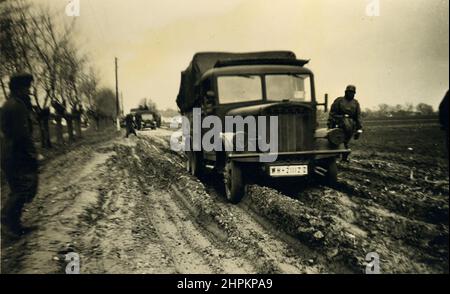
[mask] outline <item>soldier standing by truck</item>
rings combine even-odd
[[[328,128],[340,128],[344,131],[345,135],[345,139],[344,144],[346,149],[350,148],[349,147],[349,142],[353,136],[356,141],[362,132],[361,109],[358,101],[354,97],[356,93],[356,87],[352,85],[347,85],[345,92],[345,96],[336,98],[331,107],[328,123]],[[349,153],[345,153],[341,156],[343,161],[348,162]]]
[[[137,135],[135,129],[135,123],[132,114],[127,114],[125,118],[126,133],[126,137],[127,139],[130,134],[134,134],[137,138]]]
[[[16,74],[11,77],[9,82],[10,92],[9,98],[3,106],[1,120],[1,127],[4,137],[2,141],[2,154],[1,158],[2,168],[10,189],[10,193],[3,208],[2,215],[2,224],[12,233],[16,235],[21,235],[28,232],[33,228],[23,227],[21,223],[22,210],[25,204],[32,201],[37,191],[38,183],[38,164],[36,151],[32,138],[32,125],[31,120],[32,106],[29,94],[30,87],[33,80],[33,76],[29,74]]]
[[[142,128],[142,115],[140,113],[136,113],[135,115],[135,119],[136,125],[138,130],[141,130]]]

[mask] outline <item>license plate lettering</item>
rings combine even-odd
[[[269,171],[270,176],[290,176],[307,175],[308,173],[308,166],[306,165],[287,165],[285,166],[270,166]]]

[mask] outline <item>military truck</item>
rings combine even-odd
[[[155,110],[151,110],[147,108],[134,108],[130,110],[130,113],[135,117],[135,121],[136,121],[138,116],[140,117],[141,122],[140,127],[142,130],[146,128],[155,129],[161,126],[161,119],[159,113]]]
[[[153,130],[157,128],[157,122],[156,115],[151,111],[142,111],[138,114],[140,114],[142,120],[141,121],[141,128],[143,129],[148,128],[153,129]]]
[[[268,177],[275,178],[317,176],[331,185],[337,181],[337,172],[336,157],[351,151],[343,148],[344,134],[340,129],[319,129],[316,117],[316,111],[319,106],[323,106],[327,112],[327,96],[324,103],[318,103],[316,98],[313,72],[305,67],[309,60],[298,59],[292,51],[271,51],[267,52],[236,53],[216,52],[204,52],[195,54],[187,69],[182,72],[177,104],[181,114],[188,118],[192,117],[193,109],[200,108],[202,114],[207,116],[214,115],[223,120],[228,116],[276,116],[278,120],[278,147],[276,160],[272,162],[260,162],[262,150],[250,151],[205,151],[202,146],[200,151],[186,150],[186,169],[195,176],[201,176],[208,166],[223,175],[226,197],[231,203],[238,203],[245,194],[245,185],[249,177]],[[207,130],[201,129],[202,137]],[[192,138],[192,132],[188,139]]]

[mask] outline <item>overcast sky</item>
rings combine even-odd
[[[186,67],[195,52],[216,50],[240,52],[283,49],[294,51],[299,58],[312,59],[308,67],[315,72],[317,95],[321,100],[324,93],[329,93],[332,98],[342,95],[346,85],[350,83],[357,85],[357,96],[363,108],[374,107],[380,103],[397,104],[427,102],[436,108],[449,86],[449,0],[379,0],[380,16],[367,16],[367,5],[377,0],[162,0],[80,0],[80,15],[77,19],[78,24],[77,37],[83,49],[89,51],[92,59],[99,71],[104,85],[114,87],[114,56],[119,57],[119,86],[124,98],[125,110],[135,107],[140,99],[147,97],[153,99],[161,109],[169,107],[176,108],[175,100],[179,87],[180,72]],[[68,0],[45,0],[63,15]]]

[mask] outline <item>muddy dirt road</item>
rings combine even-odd
[[[119,138],[97,144],[83,146],[48,162],[41,171],[39,192],[24,214],[24,223],[39,225],[37,230],[18,241],[2,240],[2,273],[63,273],[66,265],[65,254],[72,251],[80,255],[81,273],[364,273],[366,253],[375,252],[380,256],[381,272],[414,272],[433,273],[448,272],[448,178],[424,179],[421,170],[411,168],[408,163],[393,159],[384,154],[370,155],[356,152],[352,163],[341,166],[340,183],[335,187],[325,187],[313,182],[304,181],[275,183],[257,183],[250,185],[243,201],[237,205],[228,204],[223,195],[220,178],[210,172],[201,182],[185,172],[183,155],[170,150],[168,141],[172,131],[160,129],[138,133],[140,137]]]

